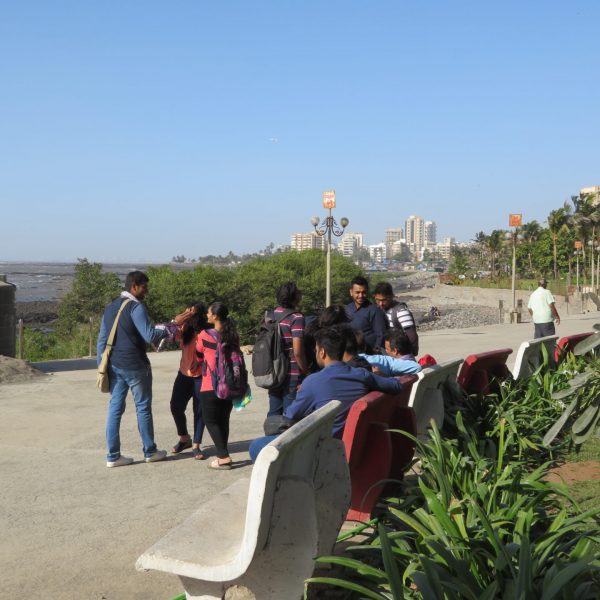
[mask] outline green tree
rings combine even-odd
[[[548,228],[549,229],[552,241],[553,255],[553,265],[554,281],[558,280],[558,237],[567,227],[570,211],[570,206],[565,201],[563,207],[551,211],[547,218]]]
[[[72,288],[59,303],[59,328],[65,332],[71,332],[76,325],[87,322],[90,317],[94,318],[98,321],[103,312],[105,305],[118,296],[122,288],[119,278],[114,272],[103,272],[102,263],[91,263],[84,257],[75,265],[75,273]]]
[[[469,262],[465,250],[454,245],[451,252],[451,260],[449,270],[450,273],[458,275],[465,275],[469,270]]]

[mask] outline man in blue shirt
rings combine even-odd
[[[353,301],[346,306],[346,311],[353,329],[361,331],[363,334],[368,353],[378,351],[383,348],[384,336],[387,326],[385,313],[376,306],[370,303],[368,299],[368,282],[364,277],[358,276],[351,281],[351,285],[349,291]]]
[[[153,419],[151,407],[152,401],[152,376],[150,363],[146,353],[146,344],[157,342],[167,335],[167,330],[152,326],[145,307],[142,302],[148,290],[148,278],[142,271],[132,271],[126,276],[125,291],[105,309],[97,342],[97,360],[99,364],[107,343],[112,326],[123,303],[129,301],[122,311],[120,315],[109,361],[109,374],[111,398],[109,404],[106,426],[107,454],[107,467],[119,467],[131,464],[134,459],[120,455],[120,438],[119,434],[121,417],[125,410],[125,402],[128,390],[131,390],[136,408],[138,428],[143,444],[143,450],[146,462],[156,462],[165,458],[166,450],[158,450],[154,441]]]
[[[332,433],[334,437],[341,438],[349,410],[354,402],[372,391],[380,391],[385,393],[396,394],[402,390],[402,384],[397,380],[380,377],[362,368],[354,368],[342,362],[345,346],[345,339],[343,334],[336,326],[319,330],[315,333],[316,351],[316,358],[321,370],[308,376],[304,381],[294,400],[283,414],[292,422],[302,419],[334,399],[341,402],[342,406],[333,423]],[[249,450],[253,463],[261,449],[278,436],[272,435],[252,441]]]

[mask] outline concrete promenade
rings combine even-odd
[[[104,425],[108,396],[96,391],[94,370],[58,370],[45,378],[27,383],[0,386],[0,570],[2,574],[0,598],[33,598],[93,600],[168,600],[182,591],[177,578],[152,572],[140,574],[133,569],[136,558],[167,531],[185,519],[190,513],[237,478],[250,476],[247,448],[250,440],[261,434],[267,407],[266,392],[254,387],[254,402],[242,411],[231,414],[231,454],[239,466],[231,471],[210,471],[204,461],[194,461],[187,452],[160,463],[144,464],[133,405],[130,400],[121,427],[122,452],[137,459],[134,465],[116,469],[105,468]],[[516,351],[521,341],[532,338],[533,327],[530,323],[517,325],[498,325],[467,329],[424,332],[421,336],[421,351],[442,360],[464,358],[467,354],[508,347]],[[154,374],[154,408],[156,440],[160,448],[170,449],[177,437],[169,409],[170,390],[178,368],[179,352],[151,355]],[[559,335],[589,331],[600,318],[600,313],[566,316],[558,330]],[[206,433],[204,443],[210,446],[211,440]],[[220,515],[215,514],[215,527]]]

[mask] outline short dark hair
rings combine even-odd
[[[351,280],[350,285],[351,288],[355,285],[366,287],[368,289],[369,285],[368,281],[365,277],[361,276],[356,276]]]
[[[394,297],[392,285],[388,282],[383,281],[378,283],[375,287],[373,294],[376,295],[381,295]]]
[[[346,345],[345,336],[339,330],[337,327],[327,327],[319,330],[315,333],[314,338],[316,343],[319,347],[324,349],[329,358],[339,361],[342,360]]]
[[[384,339],[390,343],[391,349],[402,355],[412,354],[412,346],[410,341],[403,331],[396,329],[389,329],[385,334]]]
[[[284,308],[295,308],[296,304],[297,304],[300,292],[295,283],[296,282],[287,282],[280,286],[276,294],[277,301],[279,305]]]
[[[128,273],[125,280],[125,290],[129,292],[134,285],[139,286],[148,283],[149,279],[147,275],[143,271],[136,270]]]
[[[359,330],[352,329],[350,325],[346,323],[334,325],[334,328],[339,331],[344,338],[345,342],[345,352],[354,357],[359,353],[363,353],[365,349],[364,334]]]
[[[345,306],[338,304],[333,304],[324,309],[319,316],[319,323],[320,327],[328,327],[342,323],[348,323],[350,320],[347,315]]]

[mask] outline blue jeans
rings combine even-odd
[[[297,392],[297,385],[295,384],[292,386],[285,386],[281,388],[270,390],[268,391],[269,401],[269,407],[268,416],[279,415],[283,415],[288,406],[295,400]]]
[[[256,439],[251,442],[249,448],[249,452],[252,463],[255,463],[258,455],[262,449],[272,441],[278,437],[278,435],[272,435],[261,437]]]
[[[150,366],[146,368],[137,370],[128,370],[120,369],[109,364],[110,387],[111,397],[109,404],[106,426],[106,438],[108,451],[107,458],[109,462],[116,461],[120,456],[120,437],[119,432],[121,419],[126,407],[126,398],[128,391],[132,393],[136,409],[138,428],[143,444],[144,457],[148,457],[154,454],[157,450],[154,440],[153,419],[151,410],[152,406],[152,374]]]

